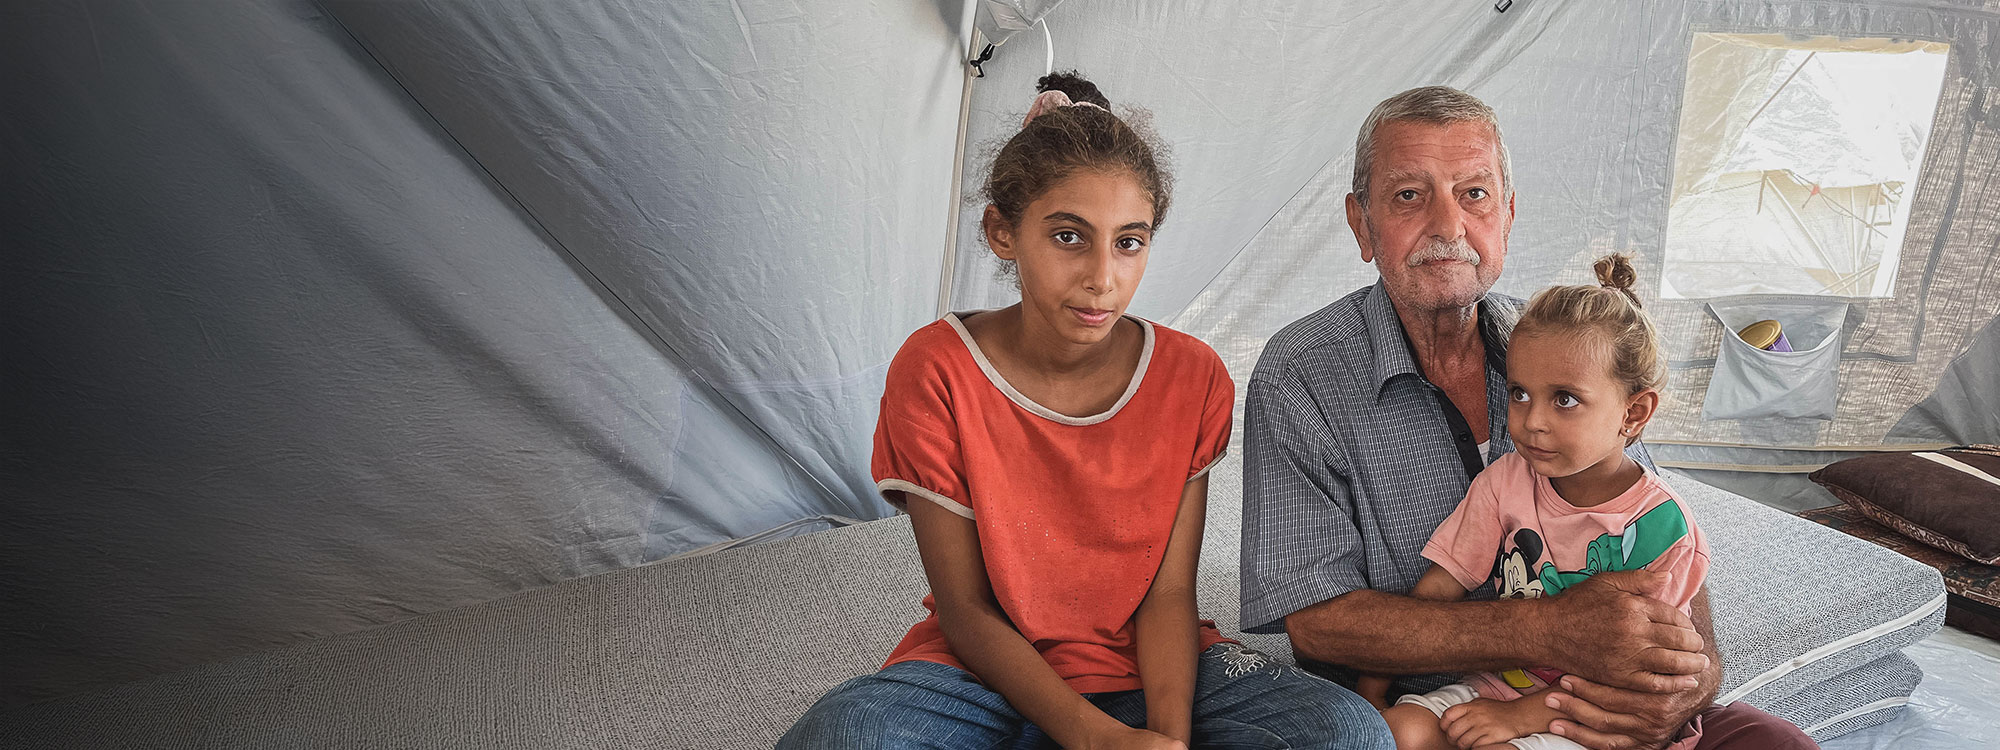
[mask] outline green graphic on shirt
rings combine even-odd
[[[1557,594],[1597,573],[1638,570],[1652,563],[1686,535],[1689,530],[1685,517],[1676,501],[1669,500],[1637,518],[1618,535],[1606,533],[1593,540],[1587,547],[1585,567],[1578,571],[1558,571],[1551,562],[1544,562],[1537,573],[1547,596]]]

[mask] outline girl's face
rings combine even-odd
[[[1038,320],[1030,325],[1052,331],[1071,343],[1088,346],[1105,340],[1127,307],[1143,275],[1150,247],[1154,217],[1153,201],[1131,174],[1123,172],[1080,171],[1056,184],[1025,208],[1018,227],[1007,227],[996,209],[989,207],[985,219],[988,242],[997,256],[1018,263],[1024,318]]]
[[[1633,395],[1627,385],[1612,376],[1609,346],[1591,334],[1563,336],[1541,334],[1513,338],[1507,356],[1509,407],[1507,429],[1516,449],[1537,473],[1550,478],[1570,476],[1621,454],[1629,437],[1638,433],[1650,418],[1658,401],[1658,392],[1647,390]]]

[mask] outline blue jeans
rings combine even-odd
[[[1014,750],[1058,747],[1053,740],[965,671],[932,662],[905,662],[847,681],[820,698],[778,743],[779,750],[834,748],[1006,748]],[[1232,643],[1213,645],[1199,657],[1193,704],[1193,748],[1394,750],[1394,741],[1381,715],[1351,691]],[[1142,690],[1086,694],[1090,702],[1127,726],[1144,727],[1145,707]]]

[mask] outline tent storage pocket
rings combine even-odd
[[[1703,405],[1703,419],[1834,419],[1839,394],[1838,371],[1848,303],[1835,300],[1749,298],[1709,302],[1706,308],[1726,329]],[[1738,333],[1762,321],[1777,321],[1791,352],[1759,349]],[[1769,325],[1752,330],[1753,335]]]

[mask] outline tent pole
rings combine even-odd
[[[951,310],[953,280],[955,273],[956,248],[960,222],[959,209],[963,200],[962,189],[965,145],[968,129],[970,96],[973,77],[970,65],[960,61],[965,69],[950,195],[951,199],[946,213],[948,224],[946,238],[944,245],[936,317],[941,318]]]
[[[946,211],[947,225],[946,240],[944,244],[936,313],[936,318],[941,318],[951,310],[953,280],[955,273],[956,246],[960,223],[959,216],[962,193],[964,154],[969,122],[971,89],[974,76],[974,67],[969,63],[981,37],[974,24],[978,0],[964,0],[960,33],[960,40],[964,43],[958,60],[963,74],[957,134],[950,191],[951,198]]]

